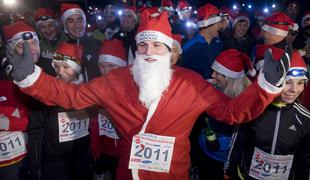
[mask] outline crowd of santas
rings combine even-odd
[[[124,6],[120,12],[114,5],[107,5],[96,19],[96,28],[87,32],[87,19],[83,10],[77,4],[61,3],[59,19],[54,11],[48,8],[39,8],[33,13],[34,25],[20,21],[3,25],[4,48],[5,56],[1,57],[0,104],[0,179],[7,180],[32,179],[52,180],[123,179],[189,179],[197,175],[201,179],[235,179],[235,165],[246,178],[257,178],[262,176],[253,175],[247,164],[241,166],[232,163],[244,150],[233,147],[234,142],[238,143],[236,126],[231,124],[240,124],[246,116],[234,116],[238,107],[231,108],[222,113],[209,107],[213,102],[228,101],[228,97],[207,97],[209,92],[220,93],[201,83],[207,80],[220,91],[230,97],[236,97],[250,85],[252,92],[243,97],[244,105],[253,105],[251,95],[262,98],[257,102],[257,110],[248,110],[248,117],[254,118],[274,97],[268,93],[280,93],[277,88],[265,82],[258,73],[264,73],[264,62],[269,50],[276,61],[283,58],[288,51],[288,47],[292,47],[290,69],[284,79],[289,85],[294,78],[303,88],[295,95],[287,95],[288,90],[282,92],[288,99],[294,96],[293,101],[281,102],[273,102],[277,108],[289,109],[289,114],[302,124],[297,126],[298,138],[287,137],[296,151],[301,152],[305,160],[296,166],[304,171],[297,171],[301,175],[309,174],[310,165],[307,161],[309,147],[298,148],[310,131],[308,127],[298,129],[304,123],[308,125],[310,102],[309,98],[310,87],[307,83],[310,52],[310,13],[306,11],[299,25],[295,20],[296,13],[291,6],[298,7],[296,3],[288,4],[287,12],[275,12],[269,15],[258,13],[254,14],[257,22],[253,23],[247,12],[239,12],[226,8],[219,9],[210,3],[197,8],[197,15],[187,0],[178,1],[175,9],[172,1],[163,1],[161,7],[145,7],[138,10],[130,6]],[[21,92],[18,87],[25,88],[25,92],[35,91],[41,96],[56,97],[52,94],[46,94],[50,89],[39,90],[27,89],[29,85],[15,74],[7,73],[18,67],[21,75],[27,67],[4,66],[7,58],[13,61],[16,55],[34,60],[35,68],[34,73],[38,79],[41,70],[47,74],[65,82],[60,88],[46,75],[30,84],[39,88],[46,84],[51,88],[57,89],[60,97],[65,99],[69,97],[61,93],[75,92],[70,86],[67,90],[65,85],[72,84],[81,86],[95,79],[100,79],[107,86],[93,85],[91,91],[97,91],[99,95],[106,87],[108,103],[101,97],[92,104],[88,99],[94,96],[84,94],[88,98],[74,97],[77,101],[63,103],[67,107],[83,107],[87,104],[106,105],[102,107],[93,106],[79,110],[56,106],[52,99],[43,100],[45,104]],[[148,124],[136,122],[141,119],[145,120],[154,102],[148,100],[148,91],[144,90],[139,83],[144,81],[135,75],[135,70],[148,74],[134,65],[136,60],[143,58],[150,63],[155,60],[150,57],[167,59],[172,72],[186,79],[186,83],[180,82],[168,72],[168,81],[163,85],[157,82],[155,76],[153,82],[148,82],[150,89],[161,90],[159,97],[173,98],[178,88],[188,88],[185,93],[190,92],[187,101],[179,99],[182,104],[164,99],[169,106],[166,110],[161,108],[163,115]],[[161,170],[148,171],[147,169],[136,171],[132,161],[132,147],[138,147],[142,138],[165,145],[166,150],[141,147],[141,151],[135,152],[137,156],[152,157],[156,154],[171,162],[171,166],[163,163]],[[210,151],[206,146],[205,125],[204,118],[208,120],[220,140],[220,149]],[[169,50],[168,56],[151,56],[146,58],[136,51],[145,48],[145,56],[160,49],[160,43]],[[137,137],[137,132],[145,132],[147,127],[166,138],[153,140],[150,136]],[[268,109],[254,122],[263,122],[270,117],[276,119],[275,111]],[[133,97],[137,96],[137,87],[123,87],[123,83],[138,83],[140,104]],[[295,169],[293,170],[280,177],[294,178]],[[290,161],[278,160],[281,165],[293,165]],[[263,86],[265,91],[253,88],[251,84]],[[231,112],[233,117],[225,121],[223,116]],[[229,85],[232,79],[239,79],[239,84]],[[205,114],[197,115],[203,111],[210,112],[212,118]],[[148,47],[148,41],[154,41],[153,49]],[[298,96],[305,108],[295,101]],[[262,124],[246,125],[253,129]],[[134,100],[136,106],[125,104]],[[247,133],[242,125],[240,134]],[[194,71],[184,73],[182,68]],[[241,109],[246,109],[243,104],[238,104]],[[253,153],[262,153],[260,148]],[[135,63],[142,68],[143,63]],[[119,105],[123,99],[125,105]],[[216,124],[218,119],[223,124]],[[223,170],[225,161],[228,165]],[[192,120],[197,119],[195,126]],[[292,147],[284,145],[284,149]],[[149,73],[150,77],[157,74]],[[169,151],[174,152],[173,158]],[[130,70],[122,68],[129,66]],[[160,106],[167,106],[161,102]],[[169,84],[170,80],[175,83]],[[194,171],[197,166],[198,172]]]

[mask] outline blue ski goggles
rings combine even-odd
[[[307,79],[309,78],[307,78],[308,76],[308,72],[302,69],[292,69],[287,72],[287,76],[296,77],[294,78],[303,77]]]

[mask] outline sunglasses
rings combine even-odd
[[[308,72],[304,70],[300,69],[293,69],[287,72],[287,76],[299,77],[303,77],[304,76],[308,77]]]

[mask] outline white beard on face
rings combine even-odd
[[[139,88],[139,100],[145,107],[149,109],[150,105],[155,100],[160,98],[169,85],[172,74],[171,63],[171,53],[167,53],[167,54],[162,56],[156,55],[149,56],[136,53],[136,57],[134,61],[133,66],[131,70],[133,75],[134,80]],[[151,62],[146,62],[146,58],[157,59],[157,61]]]

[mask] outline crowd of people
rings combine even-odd
[[[307,83],[310,60],[310,12],[305,12],[300,22],[296,17],[300,12],[298,2],[289,2],[286,9],[269,14],[255,13],[255,21],[247,12],[234,10],[225,7],[219,8],[209,3],[197,8],[197,13],[186,0],[182,0],[174,4],[169,0],[163,0],[160,7],[142,6],[138,9],[133,6],[125,5],[120,8],[111,4],[104,7],[95,17],[96,28],[89,31],[86,12],[79,5],[71,3],[61,3],[59,12],[42,6],[33,13],[33,24],[20,19],[3,25],[0,36],[3,41],[0,54],[0,180],[69,180],[184,179],[218,180],[223,179],[308,180],[310,176],[310,87]]]

